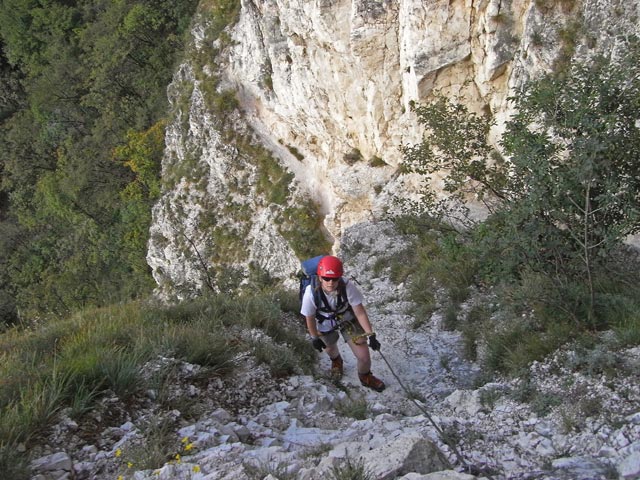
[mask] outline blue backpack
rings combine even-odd
[[[317,283],[317,268],[320,261],[325,255],[321,255],[305,260],[301,262],[301,269],[299,289],[299,299],[301,303],[305,291],[307,286],[313,284],[314,288],[316,287]]]

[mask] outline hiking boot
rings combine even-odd
[[[364,374],[358,374],[361,384],[366,387],[370,388],[378,392],[383,391],[386,387],[383,381],[374,376],[371,372]]]
[[[339,355],[333,359],[331,359],[332,364],[331,365],[331,376],[338,379],[342,377],[343,373],[343,361],[340,355]]]

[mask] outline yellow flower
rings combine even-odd
[[[186,436],[181,439],[181,443],[186,444],[189,440],[190,439]]]
[[[120,448],[118,448],[115,452],[115,457],[117,458],[121,456],[122,454],[122,452]]]
[[[124,480],[124,477],[121,475],[120,474],[117,478],[117,480]]]
[[[133,463],[129,461],[128,463],[127,461],[127,466],[128,468],[132,468],[133,467]]]
[[[178,452],[175,456],[176,463],[180,463],[181,461],[181,457],[179,453]]]
[[[198,465],[195,465],[192,469],[194,473],[199,473],[201,469],[200,468]]]
[[[192,450],[193,446],[193,443],[187,443],[189,444],[185,445],[184,450],[188,452],[188,451]]]

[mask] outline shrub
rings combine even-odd
[[[0,471],[2,471],[6,478],[10,478],[13,480],[27,480],[31,478],[31,472],[28,466],[27,460],[23,454],[20,454],[17,445],[10,442],[7,437],[3,437],[3,439],[0,443]]]
[[[372,156],[374,157],[371,157],[368,163],[370,167],[374,168],[387,166],[387,164],[381,157],[377,156]]]
[[[350,152],[346,153],[343,158],[345,162],[346,163],[351,166],[355,164],[364,160],[364,158],[362,154],[359,149],[355,148],[353,148]]]
[[[222,324],[213,325],[203,320],[197,320],[191,323],[175,325],[167,329],[166,335],[173,353],[179,358],[187,362],[208,367],[217,372],[226,374],[233,370],[234,366],[233,359],[238,350],[229,342]]]
[[[171,459],[179,449],[176,439],[173,426],[169,421],[152,421],[143,428],[143,433],[141,439],[129,444],[121,450],[116,450],[116,456],[122,457],[123,463],[130,464],[138,470],[144,470],[160,468]]]
[[[374,477],[372,472],[367,469],[363,459],[359,459],[355,460],[348,456],[339,465],[335,466],[331,469],[330,476],[330,480],[373,480]]]
[[[353,418],[357,420],[363,420],[368,418],[369,410],[366,399],[362,398],[355,398],[357,399],[347,398],[338,402],[335,408],[338,414],[346,417]]]
[[[250,480],[261,480],[265,478],[275,478],[281,480],[294,480],[296,477],[295,473],[290,471],[288,462],[267,460],[259,463],[245,461],[242,465],[245,473]]]
[[[269,339],[261,339],[253,342],[253,353],[259,363],[268,365],[271,374],[275,377],[282,377],[293,374],[300,371],[300,365],[297,358],[291,350],[285,346],[273,344]]]
[[[626,236],[640,230],[640,210],[636,207],[640,183],[629,179],[637,177],[640,134],[635,126],[640,95],[640,49],[636,39],[631,39],[614,61],[612,56],[595,58],[587,63],[573,63],[567,71],[534,80],[521,89],[513,98],[515,113],[507,123],[500,144],[504,158],[485,141],[493,120],[473,113],[441,96],[430,104],[414,108],[418,117],[428,130],[421,144],[403,147],[405,171],[424,175],[428,181],[434,174],[445,172],[443,180],[446,199],[429,189],[423,190],[421,202],[413,211],[425,210],[436,219],[447,218],[471,227],[477,225],[463,205],[472,196],[486,205],[489,214],[488,228],[478,227],[477,250],[481,271],[495,279],[505,272],[518,278],[520,271],[532,271],[549,277],[553,282],[552,290],[568,297],[573,305],[564,305],[565,313],[581,323],[581,328],[600,328],[604,325],[598,319],[598,267],[610,261]]]

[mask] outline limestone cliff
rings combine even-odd
[[[510,108],[507,98],[520,85],[570,57],[615,48],[618,36],[639,30],[640,1],[609,0],[242,0],[224,31],[219,21],[222,2],[204,1],[192,29],[192,41],[169,89],[173,119],[167,130],[166,151],[163,166],[164,192],[155,208],[148,259],[162,293],[184,296],[207,287],[224,290],[226,283],[263,273],[283,280],[298,269],[298,257],[326,248],[318,236],[307,241],[301,234],[318,229],[318,218],[324,234],[337,250],[343,230],[356,223],[379,218],[392,207],[395,198],[411,195],[414,179],[399,177],[400,145],[417,143],[423,134],[410,108],[411,102],[425,103],[436,90],[465,104],[473,111],[491,113],[498,121],[492,137],[497,139]]]

